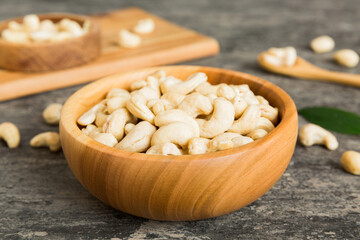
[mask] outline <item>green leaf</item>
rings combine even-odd
[[[341,133],[347,134],[360,135],[360,116],[354,113],[345,111],[339,109],[326,107],[310,107],[299,110],[299,114],[301,115],[309,121],[318,125],[326,129]]]

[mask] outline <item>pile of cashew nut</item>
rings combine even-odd
[[[171,76],[166,76],[165,72],[159,70],[143,80],[139,80],[132,83],[129,90],[115,88],[110,90],[104,99],[78,118],[77,123],[81,126],[84,133],[97,141],[109,146],[124,150],[149,154],[170,155],[199,154],[234,148],[254,141],[263,137],[273,130],[278,120],[278,109],[271,106],[264,97],[255,95],[246,84],[238,85],[229,85],[225,84],[213,85],[207,82],[207,74],[200,72],[194,73],[184,81]]]
[[[39,17],[34,14],[24,16],[22,24],[15,21],[10,21],[7,29],[3,30],[1,36],[5,41],[16,43],[28,43],[51,42],[58,42],[73,38],[79,37],[83,35],[90,30],[90,22],[85,21],[82,27],[78,22],[65,18],[57,23],[55,23],[50,20],[44,20],[40,21]]]

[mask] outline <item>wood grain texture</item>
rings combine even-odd
[[[95,21],[101,26],[102,32],[102,52],[100,57],[93,61],[81,66],[73,68],[43,73],[29,73],[0,70],[0,101],[8,100],[14,98],[78,84],[87,82],[112,74],[119,72],[133,70],[145,67],[175,63],[179,62],[217,54],[219,50],[219,45],[215,39],[207,37],[196,32],[173,24],[138,8],[129,8],[127,9],[114,11],[104,14],[94,16]],[[116,43],[117,39],[117,35],[120,29],[129,29],[135,25],[138,20],[151,17],[155,22],[156,28],[154,32],[143,36],[143,41],[141,47],[134,49],[127,49],[118,47]]]
[[[355,74],[339,72],[326,70],[322,68],[316,66],[307,61],[301,57],[297,57],[296,61],[294,66],[277,66],[270,64],[265,61],[264,54],[266,53],[261,53],[258,57],[258,61],[260,65],[265,69],[272,72],[293,77],[306,79],[311,80],[317,80],[322,81],[331,82],[353,86],[360,87],[360,74]]]
[[[101,36],[100,27],[97,22],[93,21],[90,17],[80,15],[61,13],[54,13],[52,14],[42,14],[38,15],[41,21],[42,20],[48,19],[56,23],[65,18],[67,18],[77,22],[82,26],[85,21],[91,21],[91,26],[90,31],[82,36],[64,41],[53,43],[14,43],[8,42],[0,38],[0,67],[9,70],[31,72],[38,72],[51,71],[69,68],[83,64],[95,59],[100,55],[101,49]],[[18,18],[2,22],[0,25],[0,32],[7,28],[10,21],[22,22],[22,18]],[[37,83],[32,82],[36,87]]]
[[[261,196],[273,186],[285,170],[290,160],[294,150],[297,134],[297,113],[294,103],[288,95],[278,87],[266,81],[248,74],[227,70],[207,67],[187,66],[169,66],[171,67],[152,68],[108,77],[91,84],[81,89],[68,99],[63,109],[60,124],[60,134],[64,153],[70,167],[76,177],[91,193],[102,201],[122,211],[141,217],[159,220],[169,220],[173,221],[205,219],[225,214],[247,205]],[[175,156],[158,156],[129,152],[105,146],[97,142],[81,132],[76,123],[77,118],[102,99],[109,90],[115,87],[128,88],[133,81],[143,78],[159,69],[165,70],[167,74],[183,79],[195,72],[201,71],[207,74],[211,83],[248,84],[255,93],[264,96],[274,106],[279,108],[281,121],[275,129],[262,139],[238,148],[212,153],[197,155]]]

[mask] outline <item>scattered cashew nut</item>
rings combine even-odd
[[[51,150],[49,151],[55,152],[59,151],[61,149],[60,138],[58,133],[56,132],[43,132],[33,137],[30,142],[30,146],[33,147],[47,147]]]
[[[334,49],[335,45],[335,44],[334,40],[330,37],[325,35],[323,35],[316,38],[311,41],[310,45],[313,51],[317,53],[324,53],[329,52]]]
[[[338,142],[336,138],[332,133],[317,125],[313,124],[310,123],[305,125],[300,129],[299,134],[299,138],[301,143],[305,146],[311,146],[315,144],[324,145],[330,150],[334,150],[338,148]]]
[[[153,32],[155,28],[155,24],[153,20],[150,18],[145,19],[139,20],[137,24],[133,29],[134,32],[140,34],[147,34]]]
[[[355,151],[346,151],[342,156],[341,160],[341,164],[344,169],[348,172],[355,175],[360,175],[360,153]]]
[[[134,48],[139,47],[142,41],[141,37],[127,30],[124,29],[120,31],[118,35],[118,45],[125,48]]]
[[[10,122],[4,122],[0,124],[0,139],[3,139],[7,144],[9,148],[17,148],[20,142],[20,133],[16,125]]]
[[[335,61],[339,64],[349,68],[352,68],[357,66],[359,62],[359,55],[354,51],[350,49],[343,49],[334,53],[333,58],[334,56]]]
[[[51,125],[56,125],[59,123],[61,111],[62,109],[62,104],[57,103],[53,103],[53,104],[48,105],[44,110],[42,114],[43,118],[46,122],[47,123]]]

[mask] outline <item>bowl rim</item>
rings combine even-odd
[[[149,68],[145,68],[122,73],[114,74],[98,80],[81,88],[68,98],[62,110],[60,122],[60,136],[63,136],[62,132],[66,131],[69,136],[92,150],[99,151],[116,158],[123,158],[141,161],[159,162],[178,161],[202,161],[221,159],[224,157],[250,151],[256,151],[256,149],[261,147],[279,134],[285,131],[289,122],[291,121],[295,114],[297,120],[297,112],[295,104],[291,98],[286,92],[276,85],[263,79],[250,74],[237,71],[220,68],[192,65],[170,65],[166,66],[162,66]],[[219,71],[224,74],[230,74],[244,78],[250,81],[258,82],[267,88],[271,88],[281,100],[284,105],[284,111],[280,121],[275,128],[264,137],[255,141],[239,147],[220,151],[201,154],[187,155],[153,155],[127,151],[104,145],[96,141],[81,131],[76,122],[76,118],[72,123],[65,122],[63,116],[71,113],[74,106],[80,103],[76,103],[76,99],[82,96],[83,93],[95,86],[100,85],[104,82],[112,81],[117,78],[141,72],[154,72],[160,70],[174,69],[172,68],[188,68],[197,71],[199,68],[205,72],[210,71]]]
[[[1,37],[1,34],[4,29],[3,26],[8,26],[9,22],[14,21],[18,22],[22,22],[25,15],[21,17],[17,17],[4,20],[0,22],[0,45],[6,46],[16,47],[39,48],[55,47],[63,45],[65,43],[71,43],[77,41],[84,41],[89,35],[96,34],[100,31],[100,26],[92,17],[84,15],[78,14],[69,13],[55,12],[51,12],[45,13],[36,14],[40,20],[50,20],[60,18],[62,19],[67,18],[71,20],[74,20],[83,24],[86,21],[90,21],[91,23],[90,31],[87,32],[82,36],[64,40],[65,41],[53,42],[45,42],[35,43],[31,42],[27,43],[19,43],[9,42],[5,40]]]

